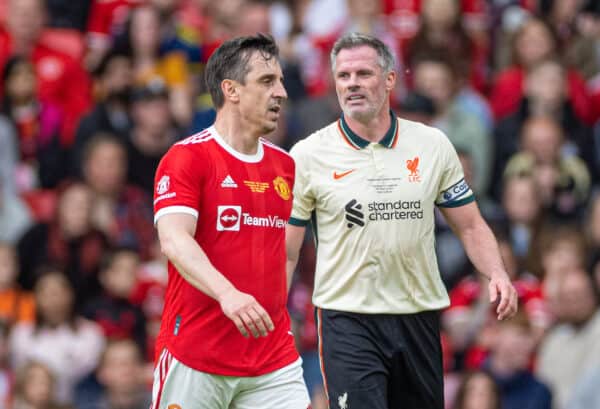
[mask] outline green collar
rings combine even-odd
[[[351,130],[346,121],[343,112],[340,119],[338,122],[339,128],[343,136],[350,145],[356,149],[365,149],[370,143],[370,142],[361,137]],[[396,115],[390,110],[391,123],[390,127],[382,139],[377,143],[387,148],[393,148],[396,144],[398,137],[398,123]]]

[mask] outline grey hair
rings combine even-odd
[[[394,56],[387,45],[377,38],[369,35],[355,32],[352,32],[344,35],[336,41],[330,55],[330,59],[332,71],[335,72],[337,56],[341,50],[355,48],[361,46],[367,46],[373,48],[377,53],[379,61],[378,62],[384,73],[393,71],[395,64]]]

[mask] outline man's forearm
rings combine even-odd
[[[207,256],[191,236],[184,234],[173,234],[168,237],[161,238],[161,245],[164,253],[175,266],[184,279],[199,290],[218,301],[221,299],[222,295],[234,288],[233,284],[213,266]]]
[[[476,269],[489,278],[497,274],[506,274],[503,262],[500,253],[497,241],[491,230],[485,222],[481,221],[473,226],[464,230],[461,235],[461,240],[465,248],[466,253]]]

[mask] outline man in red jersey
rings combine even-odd
[[[47,12],[44,0],[9,0],[8,5],[6,23],[0,29],[0,70],[4,67],[5,63],[11,56],[18,55],[29,59],[35,65],[35,71],[38,82],[38,91],[39,99],[43,102],[50,102],[59,106],[64,111],[64,119],[61,134],[62,142],[66,145],[70,144],[81,116],[91,106],[91,83],[88,75],[77,60],[58,50],[54,49],[43,41],[43,31]]]
[[[260,138],[276,129],[282,102],[288,96],[283,86],[277,46],[270,37],[260,35],[233,39],[220,46],[208,61],[205,78],[218,114],[214,126],[175,144],[162,159],[155,177],[155,220],[162,250],[168,258],[169,278],[157,347],[160,355],[155,372],[153,408],[218,408],[305,409],[310,403],[302,376],[301,361],[295,348],[286,306],[285,226],[291,212],[295,164],[288,153]]]

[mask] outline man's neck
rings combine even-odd
[[[224,141],[236,151],[246,155],[252,155],[257,154],[259,139],[262,135],[236,113],[225,111],[225,107],[218,112],[214,125],[217,131]]]
[[[349,116],[343,116],[346,122],[352,131],[364,139],[375,143],[382,140],[391,126],[391,117],[389,111],[389,107],[385,107],[374,117],[368,120],[363,120],[355,119]]]

